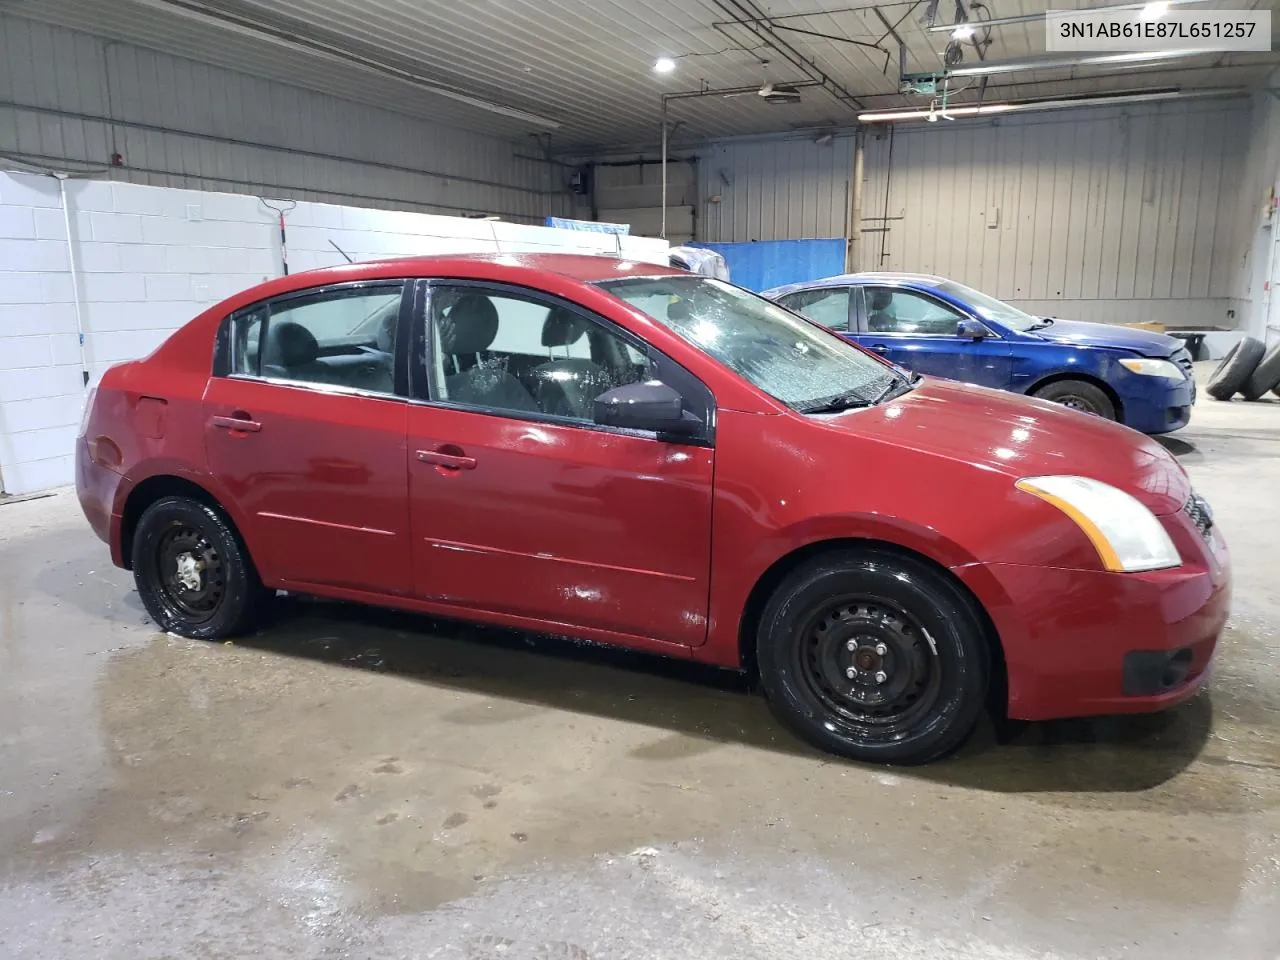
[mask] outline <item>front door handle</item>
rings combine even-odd
[[[475,458],[458,453],[453,453],[442,450],[419,450],[416,455],[419,461],[437,466],[455,470],[470,469],[475,469],[477,463]]]
[[[246,414],[245,416],[215,416],[211,418],[211,425],[214,427],[243,432],[261,432],[262,424],[249,418]]]
[[[873,344],[871,348],[875,351],[882,354],[887,353],[888,349],[888,345],[881,343],[877,344]]]

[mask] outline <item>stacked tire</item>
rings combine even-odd
[[[1237,393],[1251,401],[1258,400],[1269,391],[1280,397],[1280,342],[1268,351],[1262,341],[1251,337],[1245,337],[1232,347],[1215,370],[1206,386],[1206,392],[1215,399],[1225,401],[1232,399]]]

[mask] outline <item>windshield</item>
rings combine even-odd
[[[948,280],[938,285],[936,289],[966,304],[983,318],[994,321],[1016,331],[1024,332],[1036,326],[1045,326],[1044,321],[1028,314],[1011,305],[979,291],[953,281]]]
[[[802,413],[820,412],[870,405],[887,396],[902,379],[889,368],[842,339],[815,326],[779,306],[721,280],[703,277],[666,276],[600,281],[597,285],[664,325],[771,396]]]

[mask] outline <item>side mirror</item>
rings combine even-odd
[[[985,326],[972,319],[967,318],[963,318],[958,321],[957,328],[957,336],[963,339],[980,340],[987,338],[989,333]]]
[[[657,432],[670,435],[689,436],[697,433],[702,427],[701,420],[683,410],[683,399],[677,391],[662,382],[656,380],[629,384],[609,390],[594,399],[594,421],[600,425]]]

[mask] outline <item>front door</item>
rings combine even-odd
[[[940,300],[917,291],[885,286],[863,287],[863,305],[860,328],[854,339],[908,369],[924,375],[947,378],[1000,389],[1009,389],[1012,375],[1011,349],[1008,343],[994,336],[979,339],[958,336],[958,324],[964,318],[980,324]]]
[[[230,317],[219,363],[223,369],[209,381],[204,400],[205,443],[209,466],[252,526],[256,562],[265,577],[301,588],[311,584],[409,596],[412,586],[405,459],[406,400],[403,382],[397,391],[393,360],[404,282],[331,286],[259,304]]]
[[[616,385],[657,377],[674,386],[710,421],[710,392],[681,369],[599,317],[526,290],[493,285],[432,284],[419,356],[423,401],[409,408],[408,463],[416,590],[426,600],[545,623],[579,626],[619,638],[643,638],[691,646],[705,641],[709,582],[713,452],[709,436],[693,443],[672,443],[656,437],[595,426],[592,418],[593,398]]]

